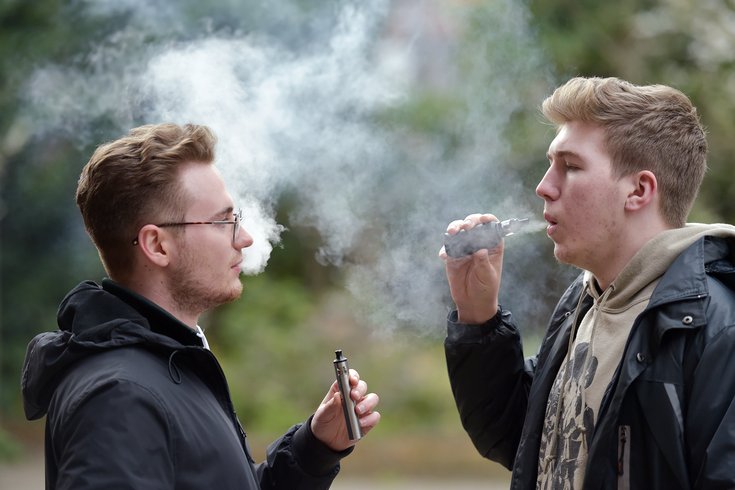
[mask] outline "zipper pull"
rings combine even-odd
[[[627,429],[624,425],[619,428],[619,445],[617,467],[617,471],[618,475],[623,475],[625,470],[625,459],[627,439]]]

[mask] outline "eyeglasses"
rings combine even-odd
[[[242,218],[242,210],[233,213],[234,219],[230,220],[203,221],[185,222],[170,222],[154,225],[158,227],[168,227],[194,225],[224,225],[233,224],[232,244],[236,241]],[[137,236],[132,242],[133,245],[137,245],[138,241]]]

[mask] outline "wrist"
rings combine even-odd
[[[497,316],[500,309],[498,304],[494,308],[474,309],[464,309],[457,308],[457,322],[469,325],[480,325],[486,323],[496,316]]]

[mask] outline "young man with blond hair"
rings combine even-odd
[[[453,392],[464,426],[481,454],[513,470],[511,489],[576,489],[629,488],[640,489],[735,488],[735,411],[731,405],[735,395],[735,230],[732,226],[685,224],[706,170],[707,142],[695,108],[684,94],[665,85],[639,86],[614,78],[574,78],[557,89],[542,105],[543,114],[558,130],[548,149],[549,168],[535,190],[544,202],[544,216],[556,259],[583,270],[557,303],[537,355],[524,361],[520,336],[511,316],[498,302],[504,244],[456,260],[441,252],[456,310],[450,314],[445,348]],[[448,225],[451,235],[495,219],[492,214],[476,214]]]

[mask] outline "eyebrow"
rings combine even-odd
[[[210,219],[214,221],[218,220],[224,215],[229,215],[234,214],[234,209],[233,205],[228,207],[224,208],[210,217]]]
[[[574,157],[574,158],[582,160],[582,156],[577,153],[571,151],[563,150],[559,150],[561,151],[551,152],[547,152],[546,157],[547,155],[547,159],[551,160],[552,159],[552,155],[556,155],[556,156],[561,158],[568,157]]]

